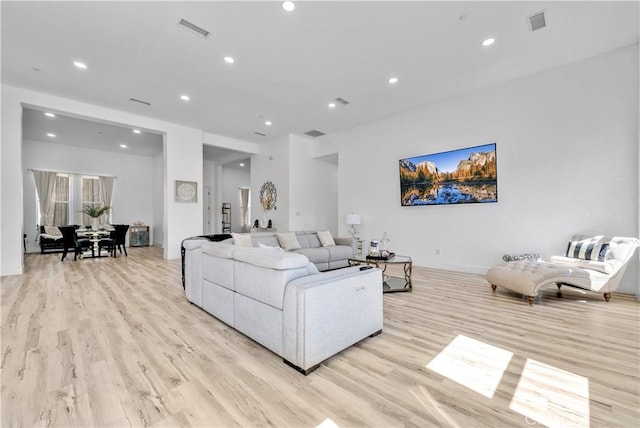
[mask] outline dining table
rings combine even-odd
[[[109,236],[114,229],[109,228],[93,229],[84,229],[80,228],[76,230],[76,236],[79,238],[89,238],[93,245],[93,248],[86,251],[81,254],[81,258],[106,257],[110,256],[108,252],[104,255],[100,255],[99,247],[99,243],[100,239],[104,238]]]

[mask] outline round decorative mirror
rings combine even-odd
[[[275,185],[270,181],[266,181],[262,186],[260,192],[259,198],[264,211],[274,210],[278,208],[276,208],[277,195],[277,191]]]

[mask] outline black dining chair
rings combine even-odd
[[[92,252],[92,256],[95,255],[94,251],[93,242],[90,241],[90,239],[82,238],[78,238],[76,234],[76,226],[58,226],[61,233],[64,247],[62,256],[60,261],[64,261],[65,258],[70,248],[74,251],[74,261],[77,260],[77,256],[85,249],[89,249],[90,248]]]
[[[126,224],[122,225],[113,225],[114,229],[108,238],[101,239],[99,242],[99,246],[110,249],[112,257],[116,257],[116,249],[119,249],[121,255],[124,249],[125,256],[128,256],[125,244],[126,234],[129,228],[129,225]]]
[[[107,250],[109,255],[114,256],[115,229],[110,232],[108,237],[103,238],[99,239],[98,244],[98,257],[101,257],[101,252],[103,248]]]

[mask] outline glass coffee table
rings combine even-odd
[[[412,292],[412,287],[411,277],[412,269],[412,262],[411,257],[406,256],[396,255],[388,259],[367,259],[366,255],[357,255],[348,259],[349,266],[353,266],[365,264],[374,266],[382,269],[383,281],[383,293],[402,292]],[[403,278],[387,274],[386,271],[389,265],[402,265],[404,276]]]

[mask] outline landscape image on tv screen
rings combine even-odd
[[[401,203],[403,206],[456,204],[497,202],[497,177],[496,144],[492,143],[479,146],[403,159],[399,161]]]

